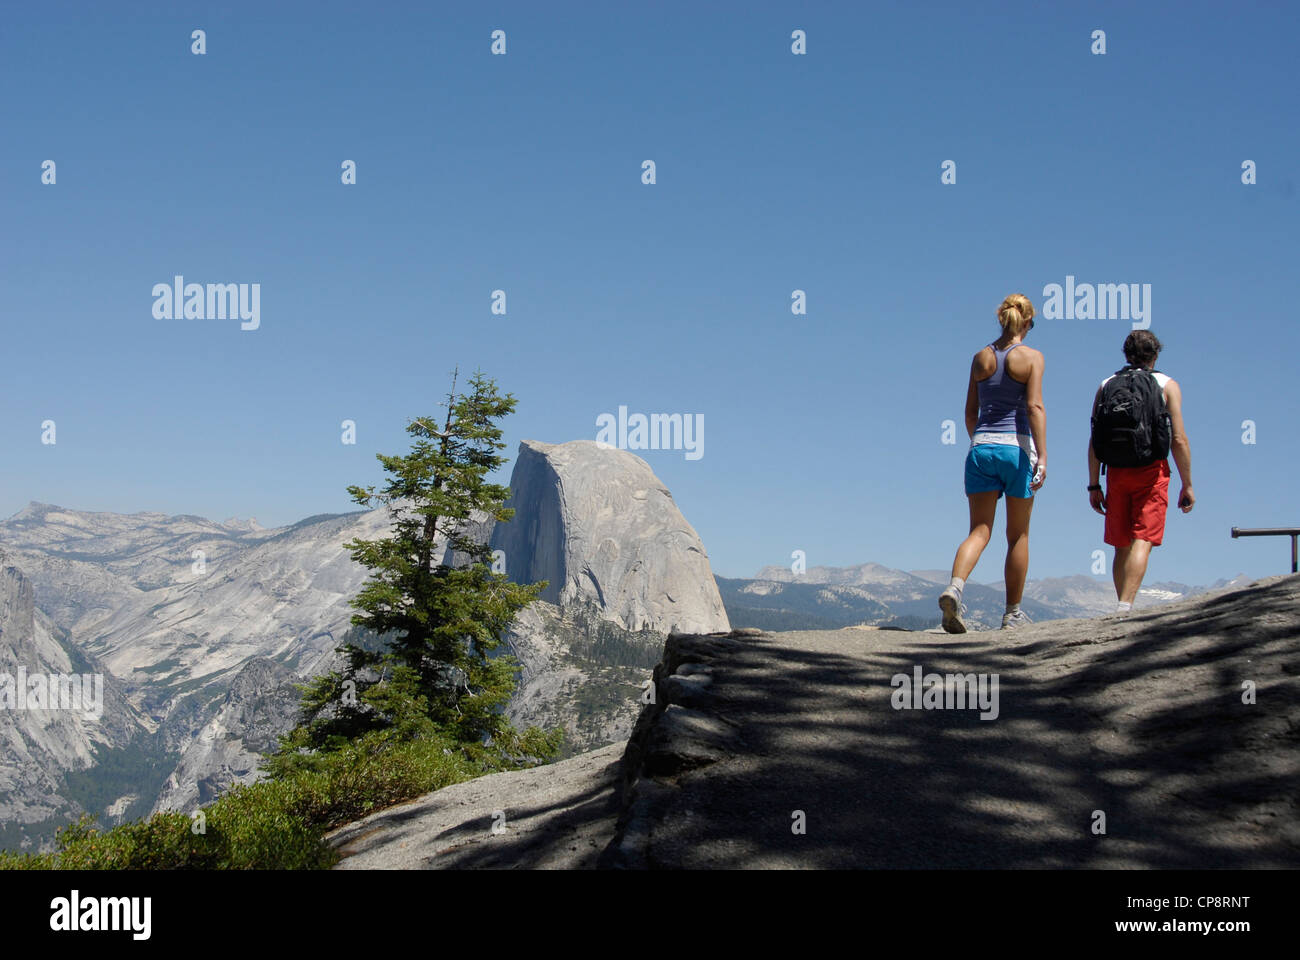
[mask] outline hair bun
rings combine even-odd
[[[1011,295],[1004,299],[998,310],[998,319],[1004,329],[1013,335],[1020,335],[1025,332],[1034,315],[1034,309],[1031,301],[1022,292]]]

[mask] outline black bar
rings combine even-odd
[[[859,877],[871,886],[870,905],[879,918],[871,936],[891,948],[916,945],[918,932],[934,921],[934,903],[940,903],[951,929],[998,929],[1008,943],[1034,944],[1066,932],[1071,942],[1105,947],[1143,933],[1119,931],[1117,921],[1247,921],[1250,927],[1211,935],[1225,943],[1257,944],[1254,954],[1294,929],[1293,870],[1065,870],[1037,870],[744,871],[727,870],[726,883],[757,917],[798,902],[816,903],[830,915],[851,916],[864,908]],[[195,945],[194,904],[231,902],[276,903],[289,916],[310,916],[326,902],[360,902],[371,895],[397,916],[419,916],[435,896],[497,895],[510,904],[514,920],[494,934],[515,955],[535,948],[538,930],[578,902],[591,907],[584,928],[601,942],[618,943],[637,919],[635,904],[653,904],[664,888],[658,872],[569,871],[481,870],[421,872],[417,881],[403,871],[248,871],[104,872],[47,871],[0,873],[0,910],[7,956],[74,955],[75,950],[46,951],[44,946],[138,945],[131,931],[57,931],[50,926],[57,897],[150,897],[150,942],[178,957]],[[360,923],[316,923],[294,931],[300,957],[334,948],[350,953],[374,947],[373,930]],[[718,876],[696,869],[672,878],[684,902],[704,901],[718,889]],[[725,944],[703,910],[673,920],[694,942]],[[1134,897],[1163,899],[1166,905],[1158,909],[1134,904]],[[1221,905],[1230,897],[1240,905]]]

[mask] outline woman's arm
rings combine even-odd
[[[976,370],[978,362],[978,353],[972,361],[968,385],[968,390],[965,407],[965,421],[968,434],[972,439],[978,422],[979,414],[979,403],[976,376]]]
[[[1034,489],[1041,485],[1041,479],[1045,477],[1047,463],[1045,406],[1043,400],[1042,388],[1045,360],[1041,352],[1036,351],[1031,363],[1030,375],[1026,385],[1026,401],[1031,431],[1038,457],[1037,470],[1039,482]]]

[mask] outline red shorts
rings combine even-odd
[[[1137,468],[1108,468],[1105,501],[1105,525],[1104,542],[1120,548],[1128,546],[1135,539],[1148,540],[1154,547],[1162,543],[1167,508],[1170,471],[1167,459],[1156,463]]]

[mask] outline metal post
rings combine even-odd
[[[1231,527],[1231,538],[1237,538],[1243,536],[1289,536],[1291,540],[1291,570],[1292,574],[1300,572],[1300,550],[1298,550],[1298,539],[1300,539],[1300,528],[1260,528],[1246,529]]]

